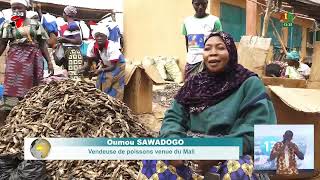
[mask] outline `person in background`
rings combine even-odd
[[[307,65],[311,68],[312,66],[312,59],[311,59],[307,57],[303,58],[303,61],[302,62]]]
[[[98,24],[94,21],[91,20],[87,23],[90,30],[90,31],[89,39],[94,39],[93,35],[92,35],[94,27],[95,26]]]
[[[57,44],[58,28],[58,26],[56,22],[56,17],[44,11],[42,11],[40,2],[39,4],[36,4],[37,9],[37,13],[39,17],[41,23],[48,34],[49,35],[48,46],[51,48],[55,49]]]
[[[50,74],[53,75],[53,66],[50,60],[46,40],[49,38],[39,21],[32,19],[26,18],[27,8],[31,6],[29,0],[10,0],[11,8],[13,12],[11,22],[6,21],[0,29],[0,55],[2,55],[7,46],[8,41],[9,43],[9,50],[7,54],[4,87],[4,103],[0,108],[0,116],[1,120],[4,120],[10,111],[25,95],[29,89],[40,84],[43,79],[43,57],[45,58],[48,64],[48,69]]]
[[[170,108],[166,111],[160,132],[160,138],[184,138],[193,137],[195,133],[203,136],[218,137],[235,137],[243,139],[243,155],[239,160],[219,161],[195,161],[199,168],[199,172],[202,176],[208,172],[219,174],[221,179],[229,179],[233,180],[244,179],[255,179],[253,172],[253,163],[250,155],[253,155],[254,145],[253,146],[254,130],[254,125],[261,124],[276,124],[276,117],[274,107],[266,92],[264,85],[256,74],[246,69],[238,63],[238,59],[237,50],[232,37],[228,34],[224,32],[211,33],[205,43],[203,57],[205,66],[203,71],[191,77],[178,92]],[[149,178],[153,176],[160,176],[157,172],[172,168],[173,165],[177,170],[175,176],[187,179],[191,179],[190,173],[186,173],[185,167],[182,161],[143,161],[140,177],[144,177]],[[162,167],[160,171],[159,167]]]
[[[208,4],[208,0],[192,0],[192,4],[195,11],[195,15],[187,17],[184,21],[183,25],[182,34],[185,36],[187,53],[187,63],[185,67],[185,81],[192,75],[202,71],[203,69],[203,56],[202,56],[204,45],[204,41],[210,33],[218,31],[222,31],[222,26],[220,21],[218,17],[206,13],[207,6]]]
[[[286,77],[292,79],[308,79],[310,74],[311,70],[309,66],[301,62],[299,62],[300,56],[298,52],[296,51],[290,51],[286,56],[286,60],[288,64],[285,74]]]
[[[301,160],[305,159],[304,158],[304,154],[301,152],[296,144],[292,142],[293,135],[293,131],[287,130],[283,136],[283,141],[281,142],[277,142],[274,146],[271,152],[270,156],[270,160],[278,159],[277,160],[277,174],[288,175],[293,175],[298,174],[297,164],[295,156],[296,156]]]
[[[125,82],[125,60],[122,54],[118,48],[113,42],[108,40],[109,31],[106,26],[101,24],[96,26],[93,31],[93,37],[95,38],[95,42],[89,45],[87,54],[88,58],[88,65],[84,69],[88,70],[92,66],[93,62],[98,62],[98,67],[94,70],[93,74],[99,77],[98,78],[96,84],[97,88],[111,96],[121,100],[123,99]]]
[[[5,21],[5,18],[2,11],[0,11],[0,28]]]
[[[67,6],[64,10],[63,15],[64,21],[68,22],[64,25],[60,27],[60,33],[61,37],[58,38],[58,42],[60,43],[60,48],[64,47],[63,48],[64,54],[64,58],[60,59],[56,59],[56,64],[59,66],[63,66],[63,68],[67,69],[68,73],[68,77],[72,79],[77,79],[81,78],[81,76],[78,71],[83,65],[83,58],[80,49],[80,47],[82,43],[82,36],[80,27],[76,21],[73,19],[75,18],[77,14],[77,10],[76,8],[71,6]]]
[[[272,64],[268,64],[265,69],[266,69],[265,75],[268,77],[281,77],[281,66],[278,64],[270,63]]]

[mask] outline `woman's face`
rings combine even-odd
[[[101,33],[96,33],[95,35],[95,39],[99,46],[102,47],[105,45],[107,38],[107,36]]]
[[[287,60],[288,65],[294,67],[298,68],[300,64],[299,65],[299,61],[293,60]]]
[[[67,21],[67,17],[68,17],[63,11],[63,17],[64,21],[68,22]]]
[[[206,66],[208,71],[212,73],[218,73],[223,72],[229,61],[229,54],[225,44],[222,39],[218,36],[214,36],[210,38],[209,38],[205,45],[204,50],[203,56],[204,58],[204,62]]]
[[[11,5],[12,12],[13,12],[12,16],[14,16],[25,17],[26,15],[26,6],[22,5],[24,4],[17,3],[15,3]]]

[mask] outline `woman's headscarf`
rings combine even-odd
[[[300,57],[299,53],[296,51],[294,50],[286,54],[286,59],[289,60],[299,61]]]
[[[225,44],[229,54],[229,61],[225,68],[224,72],[216,74],[210,73],[206,70],[191,77],[184,85],[179,91],[175,97],[176,101],[181,104],[191,113],[197,113],[201,112],[207,108],[216,104],[220,102],[228,97],[240,87],[245,80],[252,76],[257,76],[256,74],[243,67],[242,65],[238,64],[238,58],[237,49],[234,42],[232,36],[224,32],[217,32],[211,34],[205,42],[206,43],[208,39],[214,36],[218,36],[222,39]]]
[[[71,6],[67,6],[66,8],[65,6],[64,12],[67,16],[71,17],[75,17],[77,14],[77,9],[75,7]]]
[[[17,3],[23,4],[24,6],[28,7],[32,6],[31,5],[29,0],[11,0],[10,3],[11,5]]]
[[[106,24],[100,24],[96,25],[93,29],[92,34],[93,38],[95,38],[95,34],[98,33],[100,33],[106,35],[108,38],[109,36],[109,31]]]

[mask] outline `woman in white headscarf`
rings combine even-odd
[[[88,62],[88,67],[91,67],[94,61],[98,63],[98,68],[92,73],[98,77],[96,84],[96,87],[102,91],[113,97],[117,98],[121,100],[123,99],[123,95],[125,83],[125,77],[124,79],[125,71],[125,60],[122,54],[115,44],[114,42],[108,40],[109,31],[106,25],[100,24],[95,27],[92,34],[95,39],[95,42],[89,45],[87,55],[89,59]]]
[[[6,60],[6,65],[4,85],[4,104],[0,106],[0,118],[5,118],[12,108],[16,105],[19,100],[23,98],[29,89],[40,84],[43,79],[43,56],[48,63],[49,74],[53,74],[53,68],[48,51],[46,40],[48,39],[48,35],[38,20],[30,19],[26,17],[27,8],[30,6],[30,2],[26,0],[11,0],[12,17],[10,21],[4,22],[0,29],[0,55],[2,55],[7,46],[8,41],[9,43],[9,49]]]

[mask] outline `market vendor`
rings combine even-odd
[[[222,31],[222,26],[219,18],[210,14],[206,13],[206,11],[208,4],[208,0],[192,0],[192,4],[195,12],[195,14],[186,18],[183,23],[182,34],[185,36],[187,53],[187,63],[185,67],[185,81],[191,76],[203,70],[203,56],[202,56],[204,45],[204,41],[210,33],[218,31]]]
[[[31,88],[40,84],[43,79],[43,57],[45,58],[48,64],[48,69],[50,74],[53,75],[53,66],[50,60],[46,41],[49,37],[38,20],[26,18],[26,14],[27,10],[30,6],[30,0],[11,0],[12,17],[10,22],[8,21],[4,22],[0,29],[0,57],[6,49],[8,41],[9,43],[9,50],[6,59],[6,67],[4,81],[4,102],[0,107],[0,122],[4,120],[10,111],[25,95]]]
[[[79,25],[75,20],[75,18],[77,14],[77,10],[75,7],[71,6],[67,6],[64,10],[63,15],[64,20],[68,23],[60,27],[60,35],[62,36],[57,39],[60,44],[57,48],[56,52],[59,52],[59,48],[63,48],[62,52],[64,53],[64,57],[60,59],[56,58],[56,64],[60,66],[61,66],[68,71],[68,77],[71,79],[77,79],[81,78],[81,74],[79,74],[78,70],[82,68],[83,64],[83,58],[80,49],[80,47],[82,43],[82,35],[81,30]]]
[[[286,68],[285,75],[287,78],[294,79],[308,79],[310,75],[311,69],[309,66],[299,61],[300,60],[300,56],[298,52],[296,51],[292,51],[286,54],[286,60],[288,64],[288,65]]]
[[[106,25],[100,24],[95,27],[92,34],[95,39],[95,41],[88,46],[88,50],[87,54],[88,58],[88,65],[85,69],[91,68],[95,61],[97,63],[97,67],[92,74],[98,76],[96,84],[97,88],[111,96],[121,100],[123,99],[124,90],[125,82],[125,61],[123,56],[118,47],[113,42],[108,40],[109,31]]]
[[[229,179],[233,180],[244,179],[255,179],[253,172],[253,163],[250,155],[253,155],[254,147],[253,143],[254,133],[254,125],[261,124],[276,124],[276,117],[273,105],[267,94],[263,83],[256,74],[246,69],[238,63],[237,49],[231,36],[224,32],[217,32],[209,35],[206,41],[203,54],[205,70],[191,77],[178,92],[171,106],[167,111],[164,118],[160,132],[160,137],[165,138],[182,138],[193,137],[192,133],[200,134],[218,137],[235,137],[243,139],[243,155],[239,160],[219,161],[195,161],[198,166],[199,172],[202,176],[209,171],[219,175],[221,179]],[[185,170],[189,167],[184,166],[182,161],[143,161],[140,177],[149,178],[152,176],[157,177],[166,177],[172,175],[186,179],[191,179],[190,170]],[[175,166],[176,170],[163,173],[166,169],[170,169],[170,166]]]

